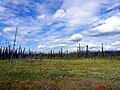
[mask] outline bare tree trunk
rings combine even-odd
[[[63,51],[61,47],[60,54],[60,62],[63,57]]]
[[[79,59],[81,56],[81,51],[80,42],[79,45]]]
[[[86,47],[86,53],[85,57],[88,57],[89,50],[88,49],[88,44]]]
[[[51,60],[53,57],[53,53],[51,49],[50,54]]]
[[[19,60],[21,60],[22,49],[20,44],[18,53],[19,55]]]
[[[13,57],[15,50],[16,40],[18,27],[17,26],[15,33],[14,42],[12,52],[12,54],[10,58],[10,63],[14,62],[13,61]]]
[[[103,46],[103,42],[102,44],[102,57],[104,57],[104,53]]]
[[[67,60],[69,57],[69,52],[67,48]]]

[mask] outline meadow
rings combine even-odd
[[[0,63],[0,90],[120,90],[120,60],[114,60],[116,59],[111,60],[107,59],[86,59],[66,60],[55,60],[45,59],[43,60],[18,60],[20,61],[16,60],[11,64],[12,63],[6,63],[6,61],[5,60],[1,60]],[[99,89],[99,87],[104,88],[106,89]]]

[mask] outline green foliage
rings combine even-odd
[[[61,60],[61,62],[58,60],[51,60],[53,61],[47,60],[41,60],[43,61],[35,60],[28,60],[14,61],[14,63],[13,64],[9,64],[4,61],[0,61],[0,89],[10,89],[19,88],[24,89],[23,90],[27,88],[30,89],[30,88],[35,89],[41,88],[41,90],[47,89],[50,90],[63,90],[74,89],[76,90],[86,88],[91,89],[96,88],[96,85],[99,85],[97,86],[103,85],[108,88],[115,88],[119,89],[120,81],[120,71],[119,69],[120,65],[120,61],[118,60],[97,60],[87,59],[83,59],[81,60]],[[21,88],[21,84],[23,87]]]

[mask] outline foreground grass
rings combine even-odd
[[[113,89],[116,90],[120,90],[120,61],[118,60],[98,60],[84,59],[82,60],[60,60],[62,61],[56,60],[45,60],[41,61],[37,60],[32,60],[34,61],[28,60],[16,61],[12,64],[9,64],[4,61],[0,61],[0,90],[5,90],[3,89],[10,90],[54,90],[79,90],[83,89],[88,90],[93,90],[96,88],[103,87],[101,88],[106,88],[109,90]]]

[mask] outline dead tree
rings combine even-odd
[[[79,58],[79,47],[77,47],[77,58]]]
[[[15,33],[13,46],[12,52],[9,62],[12,63],[13,62],[13,58],[15,51],[16,40],[18,27],[17,26]]]
[[[102,51],[102,57],[104,57],[104,51],[103,42],[102,44],[102,49],[101,47]]]
[[[88,46],[87,44],[86,49],[86,53],[85,57],[87,58],[89,53]]]
[[[60,55],[61,55],[60,57],[62,60],[63,56],[63,51],[61,47]]]
[[[81,56],[81,51],[80,42],[79,45],[79,59]]]
[[[22,53],[22,49],[20,44],[18,52],[19,58],[20,61],[22,58],[21,59],[22,55],[21,57]]]
[[[50,54],[51,60],[53,57],[53,53],[51,49]]]
[[[69,57],[69,52],[67,47],[67,60]]]
[[[42,58],[42,53],[40,51],[39,55],[39,59],[41,62]]]

